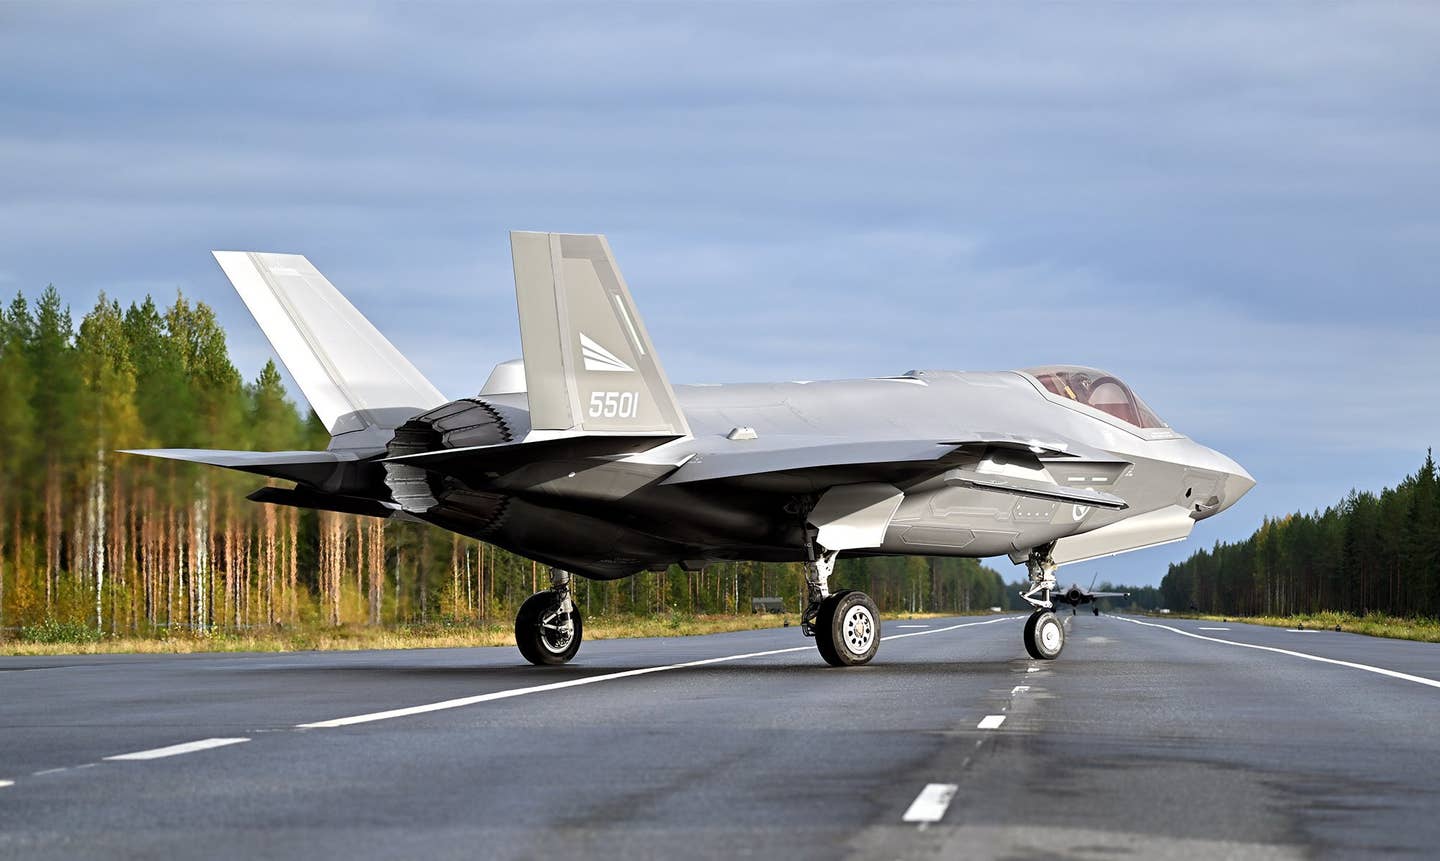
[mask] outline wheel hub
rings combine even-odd
[[[1041,625],[1040,636],[1041,642],[1047,651],[1055,651],[1060,647],[1062,635],[1058,621],[1052,620],[1047,620]]]
[[[841,633],[847,648],[854,654],[864,654],[873,644],[875,636],[875,626],[873,616],[865,606],[854,606],[847,611],[842,620]]]
[[[547,614],[541,618],[540,625],[541,632],[540,641],[543,647],[549,651],[558,654],[563,653],[568,647],[573,637],[573,625],[568,616],[560,613],[558,609]]]

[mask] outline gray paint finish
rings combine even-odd
[[[803,561],[814,529],[842,546],[817,548],[850,553],[1026,557],[1033,548],[1053,546],[1056,562],[1075,561],[1184,538],[1194,524],[1231,505],[1255,483],[1237,463],[1165,426],[1123,382],[1103,372],[1073,367],[981,372],[927,370],[874,379],[671,387],[607,242],[602,236],[516,232],[511,237],[524,363],[497,370],[495,378],[524,378],[526,392],[494,393],[422,412],[401,402],[411,398],[365,376],[394,350],[378,335],[323,344],[328,373],[295,376],[324,398],[333,379],[360,380],[366,416],[394,416],[369,423],[365,444],[317,485],[296,473],[293,454],[278,455],[269,473],[264,453],[149,452],[300,480],[312,492],[287,498],[317,501],[322,493],[344,495],[331,506],[341,510],[393,511],[494,543],[534,559],[594,578],[616,578],[658,566],[732,560]],[[313,358],[284,337],[291,328],[322,330],[290,315],[256,314],[286,361],[305,369]],[[823,501],[850,497],[863,487],[890,488],[859,530],[840,525],[856,512]],[[334,306],[333,289],[318,272],[287,287],[292,294],[308,283]],[[244,294],[249,272],[227,264],[226,272]],[[474,423],[483,433],[448,427],[446,422]],[[291,305],[302,309],[314,305],[301,295]]]

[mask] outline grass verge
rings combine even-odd
[[[1187,614],[1179,617],[1211,621],[1228,621],[1288,628],[1302,627],[1329,630],[1337,630],[1364,635],[1425,642],[1440,642],[1440,620],[1407,618],[1373,614],[1361,616],[1336,611],[1288,616],[1257,616],[1249,617]]]
[[[239,633],[215,630],[209,633],[185,632],[152,637],[94,636],[66,638],[43,636],[40,640],[0,640],[0,655],[25,656],[132,653],[149,654],[174,654],[208,652],[251,652],[338,651],[377,649],[455,648],[514,645],[513,623],[499,624],[431,624],[384,628],[363,626],[315,627],[267,630]],[[799,619],[792,615],[692,615],[675,614],[640,617],[624,616],[585,618],[584,633],[585,640],[686,636],[796,626]],[[940,618],[954,614],[903,613],[883,615],[884,620]]]

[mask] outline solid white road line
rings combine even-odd
[[[943,817],[958,788],[957,784],[928,784],[912,802],[903,815],[902,821],[926,824],[937,822]]]
[[[1323,657],[1282,648],[1246,643],[1199,635],[1170,626],[1131,619],[1115,615],[1113,618],[1139,625],[1167,630],[1180,635],[1200,640],[1281,654],[1317,662],[1346,667],[1435,688],[1440,690],[1440,681],[1387,669],[1353,662]]]
[[[446,710],[537,693],[547,692],[656,673],[797,652],[810,651],[812,646],[801,646],[713,658],[675,664],[642,668],[522,688],[506,690],[426,704],[296,725],[300,729],[334,728]],[[940,628],[882,637],[884,641],[941,633],[964,628],[1014,620],[1021,617],[1002,617],[981,622],[965,623]]]
[[[1020,616],[1003,616],[983,621],[957,624],[946,627],[887,636],[882,637],[882,641],[887,641],[938,633],[942,633],[964,628],[994,624],[998,622],[1018,621],[1026,617]]]
[[[129,761],[157,759],[246,742],[250,740],[249,738],[210,738],[159,748],[107,757],[103,759],[110,761]]]
[[[1005,722],[1007,716],[1001,715],[987,715],[977,724],[977,729],[986,730],[997,729]]]

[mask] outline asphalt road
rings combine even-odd
[[[691,638],[588,642],[570,667],[532,669],[510,648],[342,653],[0,658],[0,857],[415,858],[1052,857],[1350,857],[1386,852],[1433,856],[1440,828],[1440,646],[1247,626],[1082,615],[1071,618],[1066,651],[1055,663],[1029,660],[1020,644],[1020,616],[885,623],[886,641],[870,667],[829,669],[795,628]]]

